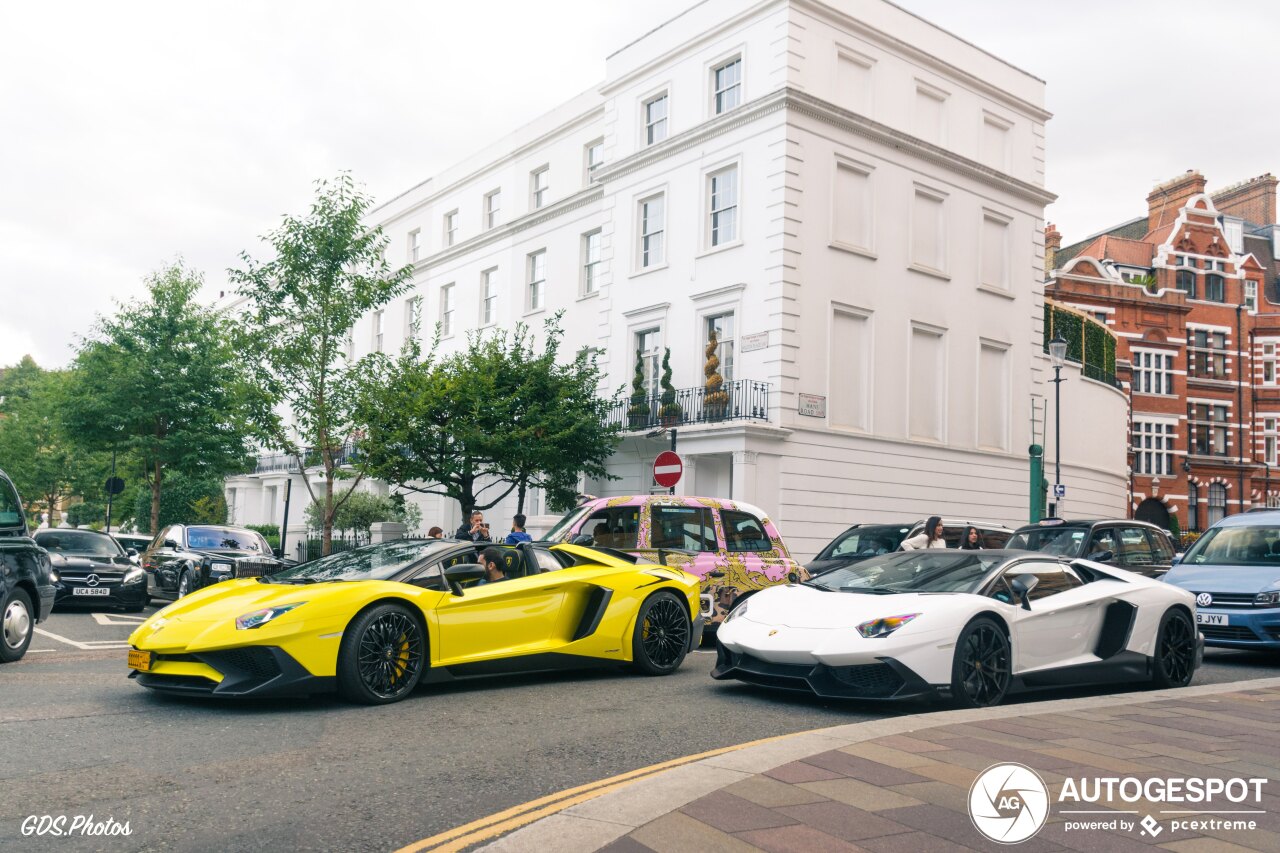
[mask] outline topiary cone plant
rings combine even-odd
[[[664,354],[662,365],[663,372],[661,378],[661,405],[659,411],[661,423],[665,426],[671,426],[676,424],[683,418],[683,408],[676,401],[676,392],[672,383],[672,372],[669,361],[671,351],[666,347]]]
[[[632,383],[632,391],[628,413],[629,421],[631,429],[638,429],[647,426],[650,413],[644,379],[644,363],[642,350],[637,349],[636,356],[636,365]]]
[[[718,345],[718,334],[713,327],[710,332],[708,343],[705,350],[706,362],[703,370],[706,377],[704,388],[704,405],[707,417],[712,420],[719,420],[725,416],[729,401],[729,394],[723,390],[723,377],[719,374],[720,360],[717,355]]]

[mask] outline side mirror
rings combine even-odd
[[[134,548],[129,548],[125,550],[128,557],[134,557],[138,556],[138,551]]]
[[[595,545],[594,537],[588,534],[579,534],[572,538],[571,544],[589,547]]]
[[[458,596],[462,594],[460,583],[479,580],[485,578],[485,569],[482,565],[466,563],[453,566],[444,570],[445,578],[454,594]]]
[[[161,545],[166,548],[175,549],[179,547],[177,542],[171,539],[165,539]]]
[[[1030,592],[1038,585],[1038,578],[1033,574],[1027,573],[1017,576],[1011,583],[1011,588],[1020,601],[1022,608],[1026,610],[1030,610],[1029,597]]]
[[[708,572],[707,576],[712,578],[719,579],[725,577],[725,572],[720,570],[716,570],[714,571]]]
[[[1087,557],[1086,559],[1096,562],[1103,563],[1110,563],[1114,558],[1114,552],[1111,550],[1105,550],[1101,551],[1095,552]]]

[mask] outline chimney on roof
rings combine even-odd
[[[1056,252],[1061,246],[1062,236],[1053,223],[1048,223],[1045,228],[1044,237],[1045,244],[1044,261],[1044,270],[1046,277],[1056,268]]]
[[[1203,175],[1195,170],[1188,170],[1185,174],[1157,185],[1147,197],[1149,212],[1148,231],[1153,231],[1162,226],[1169,226],[1177,217],[1178,213],[1192,196],[1204,192],[1206,183]]]
[[[1254,224],[1271,225],[1276,223],[1277,178],[1268,173],[1225,188],[1213,194],[1212,198],[1217,209],[1224,214],[1237,217]]]

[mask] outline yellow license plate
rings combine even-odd
[[[150,671],[153,660],[153,653],[149,651],[133,650],[129,650],[127,656],[128,668],[144,672]]]

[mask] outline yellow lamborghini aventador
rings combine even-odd
[[[296,695],[334,690],[351,701],[378,704],[401,700],[420,683],[498,672],[541,670],[605,662],[626,663],[646,675],[672,674],[702,637],[697,578],[680,570],[644,563],[619,551],[570,545],[541,546],[528,543],[503,549],[507,581],[483,583],[475,544],[440,540],[399,540],[332,555],[267,576],[223,581],[182,598],[153,615],[130,636],[129,675],[144,686],[167,692],[220,696]]]

